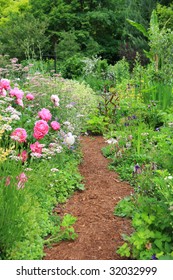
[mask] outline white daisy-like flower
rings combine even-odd
[[[112,138],[109,139],[104,142],[107,142],[109,144],[117,144],[118,142],[116,139]]]

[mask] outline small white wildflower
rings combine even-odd
[[[119,150],[116,154],[116,156],[122,158],[122,152],[120,151]]]
[[[170,175],[166,177],[165,176],[164,180],[172,180],[173,178],[173,176]]]
[[[69,109],[74,107],[75,106],[71,104],[67,104],[65,107]]]
[[[4,100],[0,100],[0,104],[5,104],[6,102]]]
[[[5,123],[2,127],[2,130],[11,131],[12,129],[12,127],[10,125],[6,124]]]
[[[118,142],[116,139],[112,138],[109,139],[104,142],[107,142],[109,144],[117,144]]]
[[[2,117],[2,120],[6,122],[12,121],[11,120],[11,118],[9,117]]]
[[[63,124],[68,126],[72,124],[68,121],[65,121]]]
[[[19,156],[16,156],[13,155],[9,156],[9,158],[16,161],[20,161],[21,160]]]
[[[61,153],[63,148],[61,147],[63,146],[58,146],[55,151],[58,153]]]
[[[49,149],[47,148],[43,148],[42,151],[44,153],[48,153],[49,151]]]
[[[11,117],[12,120],[20,120],[20,117],[16,114],[12,114]]]
[[[60,170],[56,168],[52,168],[51,171],[52,172],[58,172]]]
[[[30,168],[26,168],[25,171],[32,171],[34,169]]]
[[[13,100],[13,98],[7,96],[6,95],[5,100],[9,102]]]
[[[42,157],[42,154],[34,152],[32,154],[31,152],[31,157],[33,157],[34,159],[34,157],[38,158]]]
[[[129,141],[128,143],[127,141],[126,146],[127,149],[131,147],[131,143]]]

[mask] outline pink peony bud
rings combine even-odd
[[[55,130],[59,130],[60,128],[60,124],[58,122],[54,121],[52,121],[51,124],[52,129]]]
[[[44,108],[42,110],[38,112],[38,115],[42,120],[47,121],[51,120],[52,116],[49,110]]]

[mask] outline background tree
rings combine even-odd
[[[39,58],[41,53],[46,57],[54,57],[56,52],[60,59],[74,55],[79,54],[85,57],[91,57],[94,55],[102,56],[102,59],[107,59],[108,63],[114,64],[118,60],[125,56],[128,61],[133,61],[137,52],[141,54],[142,60],[145,64],[147,62],[142,49],[148,49],[148,39],[130,25],[127,21],[128,18],[143,25],[147,29],[149,25],[151,13],[156,7],[158,3],[161,4],[157,9],[159,16],[160,23],[164,24],[169,17],[172,17],[172,1],[164,0],[74,0],[18,0],[14,1],[10,0],[0,0],[1,3],[0,8],[1,15],[0,22],[0,28],[1,52],[10,54],[10,56],[17,56],[21,59],[32,56]],[[168,21],[167,26],[171,27],[172,21]]]
[[[41,22],[38,20],[30,13],[25,14],[13,13],[8,19],[6,23],[0,26],[0,41],[1,43],[0,50],[2,54],[8,54],[12,57],[17,57],[21,60],[23,59],[38,58],[42,58],[43,49],[47,46],[48,39],[45,35],[45,31],[47,26],[46,22]]]

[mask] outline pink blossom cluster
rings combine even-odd
[[[0,82],[0,96],[4,96],[5,97],[7,93],[8,89],[9,91],[11,87],[10,86],[10,81],[7,79],[1,79]]]
[[[59,123],[56,121],[52,121],[51,124],[52,129],[55,130],[55,131],[60,129],[60,123]]]
[[[12,89],[10,85],[10,81],[7,79],[1,79],[0,82],[0,96],[4,96],[4,98],[7,94],[7,91],[9,91],[10,98],[11,97],[15,97],[15,101],[19,106],[24,107],[23,100],[24,92],[17,87],[16,87]],[[29,100],[29,101],[34,99],[34,95],[30,93],[29,92],[26,96],[26,99]]]
[[[25,173],[24,172],[22,173],[18,176],[17,177],[18,181],[17,188],[19,189],[23,189],[25,186],[25,181],[26,183],[28,179]]]
[[[28,155],[26,150],[23,150],[18,156],[21,160],[23,163],[28,159]]]
[[[35,99],[33,98],[35,98],[33,94],[29,93],[26,95],[26,99],[30,101],[33,100]]]
[[[52,122],[52,115],[49,109],[45,108],[42,108],[38,113],[39,120],[35,122],[33,130],[33,136],[36,140],[36,142],[31,144],[30,145],[31,156],[40,157],[42,156],[42,153],[44,153],[43,148],[44,145],[38,142],[38,141],[42,139],[48,134],[50,127],[55,131],[59,131],[61,126],[60,123],[54,120]],[[17,104],[23,107],[24,107],[23,101],[24,93],[24,92],[17,87],[17,86],[12,89],[10,85],[10,81],[7,79],[1,79],[0,82],[0,95],[2,95],[6,96],[8,90],[8,92],[10,97],[14,97]],[[23,143],[27,141],[27,137],[28,137],[26,130],[23,128],[19,127],[15,129],[14,130],[10,136],[12,140],[13,140],[19,143]],[[28,158],[28,154],[26,150],[22,150],[19,154],[15,156],[16,160],[20,160],[24,163]],[[51,101],[52,101],[55,107],[59,106],[59,98],[56,94],[51,96]],[[26,93],[26,98],[29,102],[30,101],[34,99],[34,95],[30,93]],[[6,112],[10,112],[10,113],[14,114],[14,110],[16,114],[17,114],[14,108],[10,106],[8,106],[6,110]],[[51,148],[50,147],[51,153],[58,152],[62,151],[61,150],[60,147],[55,147],[52,152]],[[50,124],[47,123],[50,121]]]
[[[24,95],[24,92],[18,88],[17,87],[13,89],[11,89],[9,95],[10,93],[10,97],[15,97],[16,99],[16,103],[22,107],[24,107],[23,100],[22,99]]]
[[[27,134],[25,129],[21,128],[16,128],[11,134],[11,139],[12,139],[20,143],[26,142]]]
[[[32,144],[30,144],[30,148],[32,152],[32,154],[38,158],[40,158],[42,153],[42,146],[44,145],[40,144],[38,141]]]
[[[18,180],[17,185],[17,189],[23,189],[25,186],[25,181],[26,183],[28,179],[25,173],[23,172],[18,176],[15,178]],[[7,176],[5,184],[5,186],[9,186],[11,182],[11,177],[9,176]]]
[[[42,110],[38,112],[38,115],[42,120],[47,121],[51,120],[52,116],[49,110],[45,108],[42,109]]]

